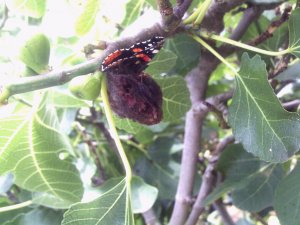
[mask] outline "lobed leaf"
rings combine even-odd
[[[5,1],[8,8],[12,11],[18,12],[26,15],[32,17],[36,18],[40,18],[45,14],[46,10],[46,0],[7,0]]]
[[[21,48],[19,56],[20,60],[27,66],[35,72],[39,74],[44,73],[48,71],[48,66],[50,54],[50,42],[48,38],[43,34],[36,34],[28,40],[26,41],[25,45]]]
[[[250,152],[257,156],[263,160],[273,162],[283,162],[299,150],[300,144],[300,116],[296,113],[287,112],[281,105],[278,99],[274,93],[267,79],[267,73],[264,62],[257,55],[251,59],[245,53],[242,57],[241,68],[238,76],[236,76],[236,88],[231,105],[229,108],[229,123],[232,127],[235,138],[242,143],[246,151]]]
[[[132,207],[133,213],[143,213],[150,209],[153,205],[157,197],[158,193],[158,189],[146,183],[139,177],[133,177],[131,183],[131,193]]]
[[[95,23],[95,22],[99,8],[99,0],[87,0],[86,3],[84,10],[78,18],[75,25],[76,33],[79,35],[83,35],[87,33],[92,27]]]
[[[112,224],[129,225],[134,224],[132,211],[131,210],[131,204],[129,195],[129,191],[127,186],[125,178],[123,179],[113,179],[107,182],[101,190],[107,190],[97,199],[87,203],[78,203],[74,205],[64,214],[64,218],[61,225],[77,225],[86,224],[84,225]]]
[[[12,171],[15,177],[15,183],[21,187],[34,192],[45,192],[69,203],[77,202],[81,199],[83,192],[80,178],[75,166],[65,160],[59,160],[59,153],[66,151],[73,152],[70,144],[64,134],[60,132],[58,120],[56,113],[53,108],[47,106],[45,103],[46,95],[38,107],[30,108],[22,108],[11,115],[6,117],[0,118],[0,127],[5,128],[0,130],[0,135],[1,139],[0,146],[0,174]]]
[[[145,0],[130,0],[126,5],[126,14],[124,19],[122,23],[120,24],[124,27],[126,27],[132,23],[138,18],[141,13],[142,10],[145,3]]]

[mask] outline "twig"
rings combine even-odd
[[[295,100],[283,103],[283,107],[287,110],[290,111],[294,110],[298,108],[300,104],[300,100],[298,99]]]
[[[2,30],[5,25],[8,18],[8,9],[6,5],[5,4],[4,2],[4,7],[3,18],[0,25],[0,30]]]
[[[91,107],[90,110],[92,117],[92,121],[103,134],[111,149],[118,155],[118,153],[116,145],[110,133],[103,122],[100,122],[98,119],[98,115],[100,115],[100,112],[96,112],[95,108],[93,107]]]
[[[155,213],[152,208],[150,209],[142,214],[142,215],[144,219],[146,224],[149,225],[161,225],[156,216]]]
[[[263,225],[267,225],[269,224],[265,221],[264,220],[260,215],[256,213],[252,213],[251,215],[257,220],[263,224]]]
[[[14,193],[10,190],[9,189],[6,193],[7,196],[10,201],[14,203],[19,203],[19,201]]]
[[[176,200],[174,208],[171,219],[169,225],[180,225],[185,224],[185,221],[188,215],[190,206],[192,201],[192,192],[194,184],[196,170],[197,158],[198,152],[200,148],[200,140],[202,131],[201,129],[205,113],[201,114],[195,114],[192,109],[187,113],[186,118],[184,144],[181,162],[180,176],[176,196]],[[204,94],[206,89],[208,80],[208,76],[201,76],[201,70],[200,66],[191,71],[187,78],[187,82],[191,96],[192,105],[193,104],[204,98]]]
[[[185,13],[187,11],[193,0],[178,0],[177,3],[176,7],[174,9],[174,13],[176,16],[176,17],[181,19]]]
[[[169,0],[157,0],[158,9],[159,9],[161,16],[162,14],[163,20],[168,20],[173,14],[173,9],[172,5]]]
[[[197,158],[200,147],[201,129],[204,115],[195,115],[191,109],[187,114],[186,118],[185,131],[184,144],[181,162],[181,168],[174,208],[169,225],[180,225],[184,224],[188,215],[192,197],[191,196],[195,178]],[[189,88],[192,105],[199,101],[204,100],[204,95],[209,77],[220,62],[212,55],[206,51],[202,51],[202,56],[198,67],[193,70],[187,77],[187,81]],[[206,16],[208,18],[216,24],[223,23],[223,17],[214,17],[214,13],[221,12],[223,16],[230,8],[225,8],[227,11],[222,12],[224,9],[222,4],[215,4],[214,9],[210,8]],[[243,3],[245,1],[239,1],[233,0],[234,4],[229,4],[233,7]],[[225,55],[231,54],[234,50],[234,47],[225,51]],[[236,36],[238,40],[243,34],[241,31]],[[212,31],[220,32],[222,30],[218,30],[218,26],[213,26],[217,29]],[[245,31],[252,21],[250,19],[245,29]],[[202,25],[206,30],[208,24]],[[214,20],[210,19],[214,18]]]
[[[219,123],[219,126],[224,129],[228,129],[229,127],[229,126],[223,116],[222,112],[217,109],[214,105],[209,103],[210,102],[205,101],[201,101],[193,108],[195,113],[202,113],[203,111],[207,112],[211,112],[214,113],[214,114],[217,119]]]
[[[0,84],[0,103],[7,98],[13,95],[32,91],[46,88],[63,84],[69,81],[73,78],[77,76],[86,74],[91,73],[98,69],[100,66],[100,61],[101,63],[100,57],[75,66],[65,70],[53,71],[47,74],[39,75],[32,77],[28,77],[18,78],[8,83],[4,83]]]
[[[201,213],[203,212],[204,208],[204,204],[203,204],[205,199],[211,191],[213,187],[215,179],[214,171],[220,155],[223,150],[227,147],[227,145],[231,144],[234,140],[233,136],[230,136],[225,138],[219,143],[214,151],[212,156],[209,160],[208,164],[202,177],[202,181],[200,189],[197,198],[190,214],[187,221],[186,225],[195,225]]]
[[[224,24],[223,19],[224,15],[232,9],[238,6],[243,4],[247,0],[231,0],[229,1],[214,1],[211,5],[206,14],[201,24],[201,27],[210,32],[216,33],[220,33],[224,28]]]
[[[291,58],[292,58],[292,55],[290,54],[286,54],[288,55],[284,55],[276,64],[275,68],[269,73],[268,78],[269,79],[271,79],[275,77],[285,70],[287,69],[289,63]]]
[[[99,157],[97,153],[97,148],[95,144],[92,141],[87,133],[85,128],[78,122],[76,124],[77,131],[78,130],[82,136],[83,140],[88,146],[91,153],[92,154],[95,161],[95,164],[99,173],[99,178],[98,176],[96,185],[100,185],[103,184],[106,178],[104,171],[104,169],[101,164]]]
[[[248,44],[256,46],[257,45],[267,40],[267,39],[272,37],[274,32],[276,31],[278,27],[279,27],[285,22],[289,19],[290,11],[291,13],[292,8],[293,7],[289,6],[285,8],[283,13],[281,17],[277,20],[273,21],[264,32],[260,34],[257,38],[252,41],[248,42]]]
[[[213,205],[216,208],[220,215],[225,225],[235,225],[234,221],[232,219],[228,213],[221,200],[218,200],[214,202]]]

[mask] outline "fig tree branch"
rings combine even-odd
[[[198,195],[191,212],[186,223],[186,225],[192,225],[196,224],[200,214],[203,212],[204,208],[204,201],[213,188],[214,183],[215,179],[215,167],[219,159],[220,155],[226,147],[234,141],[234,140],[233,136],[229,136],[225,138],[217,145],[215,151],[211,153],[213,154],[209,160],[208,164],[202,177],[202,181]]]
[[[13,95],[32,91],[47,88],[54,86],[61,85],[69,81],[75,77],[81,75],[89,74],[97,70],[100,66],[101,59],[97,58],[75,66],[68,68],[70,69],[66,69],[55,71],[50,72],[47,74],[45,74],[29,77],[18,78],[8,82],[9,83],[4,83],[0,84],[0,103],[4,101],[8,98]]]
[[[213,204],[214,207],[216,208],[220,215],[224,223],[224,225],[235,225],[235,224],[232,219],[228,213],[228,212],[225,207],[222,201],[220,199],[216,201]]]
[[[196,161],[200,147],[201,132],[204,115],[194,115],[191,109],[187,114],[186,119],[184,144],[181,162],[181,168],[174,208],[170,222],[171,225],[179,225],[184,224],[188,215],[191,204],[191,195],[194,182],[194,178],[196,171]],[[210,75],[220,62],[220,61],[208,52],[203,50],[200,63],[187,77],[187,84],[199,88],[189,88],[193,109],[193,103],[204,100],[204,95],[207,85],[201,82],[207,82]],[[235,0],[231,1],[226,1],[222,3],[215,1],[209,9],[201,26],[203,28],[218,33],[223,30],[223,16],[230,10],[235,7],[244,3],[246,1]],[[252,22],[263,12],[260,10],[258,14],[246,13],[241,21],[243,24],[238,26],[230,37],[239,40]],[[235,48],[222,48],[221,54],[225,57],[234,52]]]
[[[5,25],[8,18],[8,9],[6,5],[5,4],[4,2],[4,9],[3,16],[2,20],[0,24],[0,30],[2,30]]]

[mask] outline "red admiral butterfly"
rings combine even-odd
[[[128,118],[143,124],[150,125],[158,123],[161,121],[163,114],[162,109],[162,93],[159,86],[149,75],[142,72],[154,56],[161,48],[164,42],[164,38],[159,36],[153,36],[151,39],[135,44],[128,48],[123,49],[119,49],[108,55],[102,62],[102,71],[107,72],[107,77],[108,95],[111,107],[114,112],[121,117]]]
[[[128,48],[119,49],[110,54],[103,60],[102,65],[102,71],[106,72],[110,71],[122,73],[139,73],[145,69],[147,65],[158,51],[160,50],[164,42],[164,38],[160,36],[155,36],[150,39],[142,42],[137,43]]]

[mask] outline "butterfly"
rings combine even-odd
[[[160,36],[155,36],[147,40],[137,43],[128,48],[119,49],[111,53],[103,60],[101,70],[107,74],[107,82],[109,102],[113,111],[119,116],[123,118],[128,118],[140,123],[148,125],[159,123],[162,119],[163,115],[162,108],[162,92],[159,86],[151,76],[143,72],[155,55],[162,47],[164,43],[164,38]]]
[[[155,55],[162,47],[164,43],[164,38],[160,36],[155,36],[150,39],[135,44],[128,48],[119,49],[115,51],[110,54],[103,60],[102,65],[102,71],[105,72],[111,71],[117,73],[131,73],[135,74],[140,72],[144,70]]]

